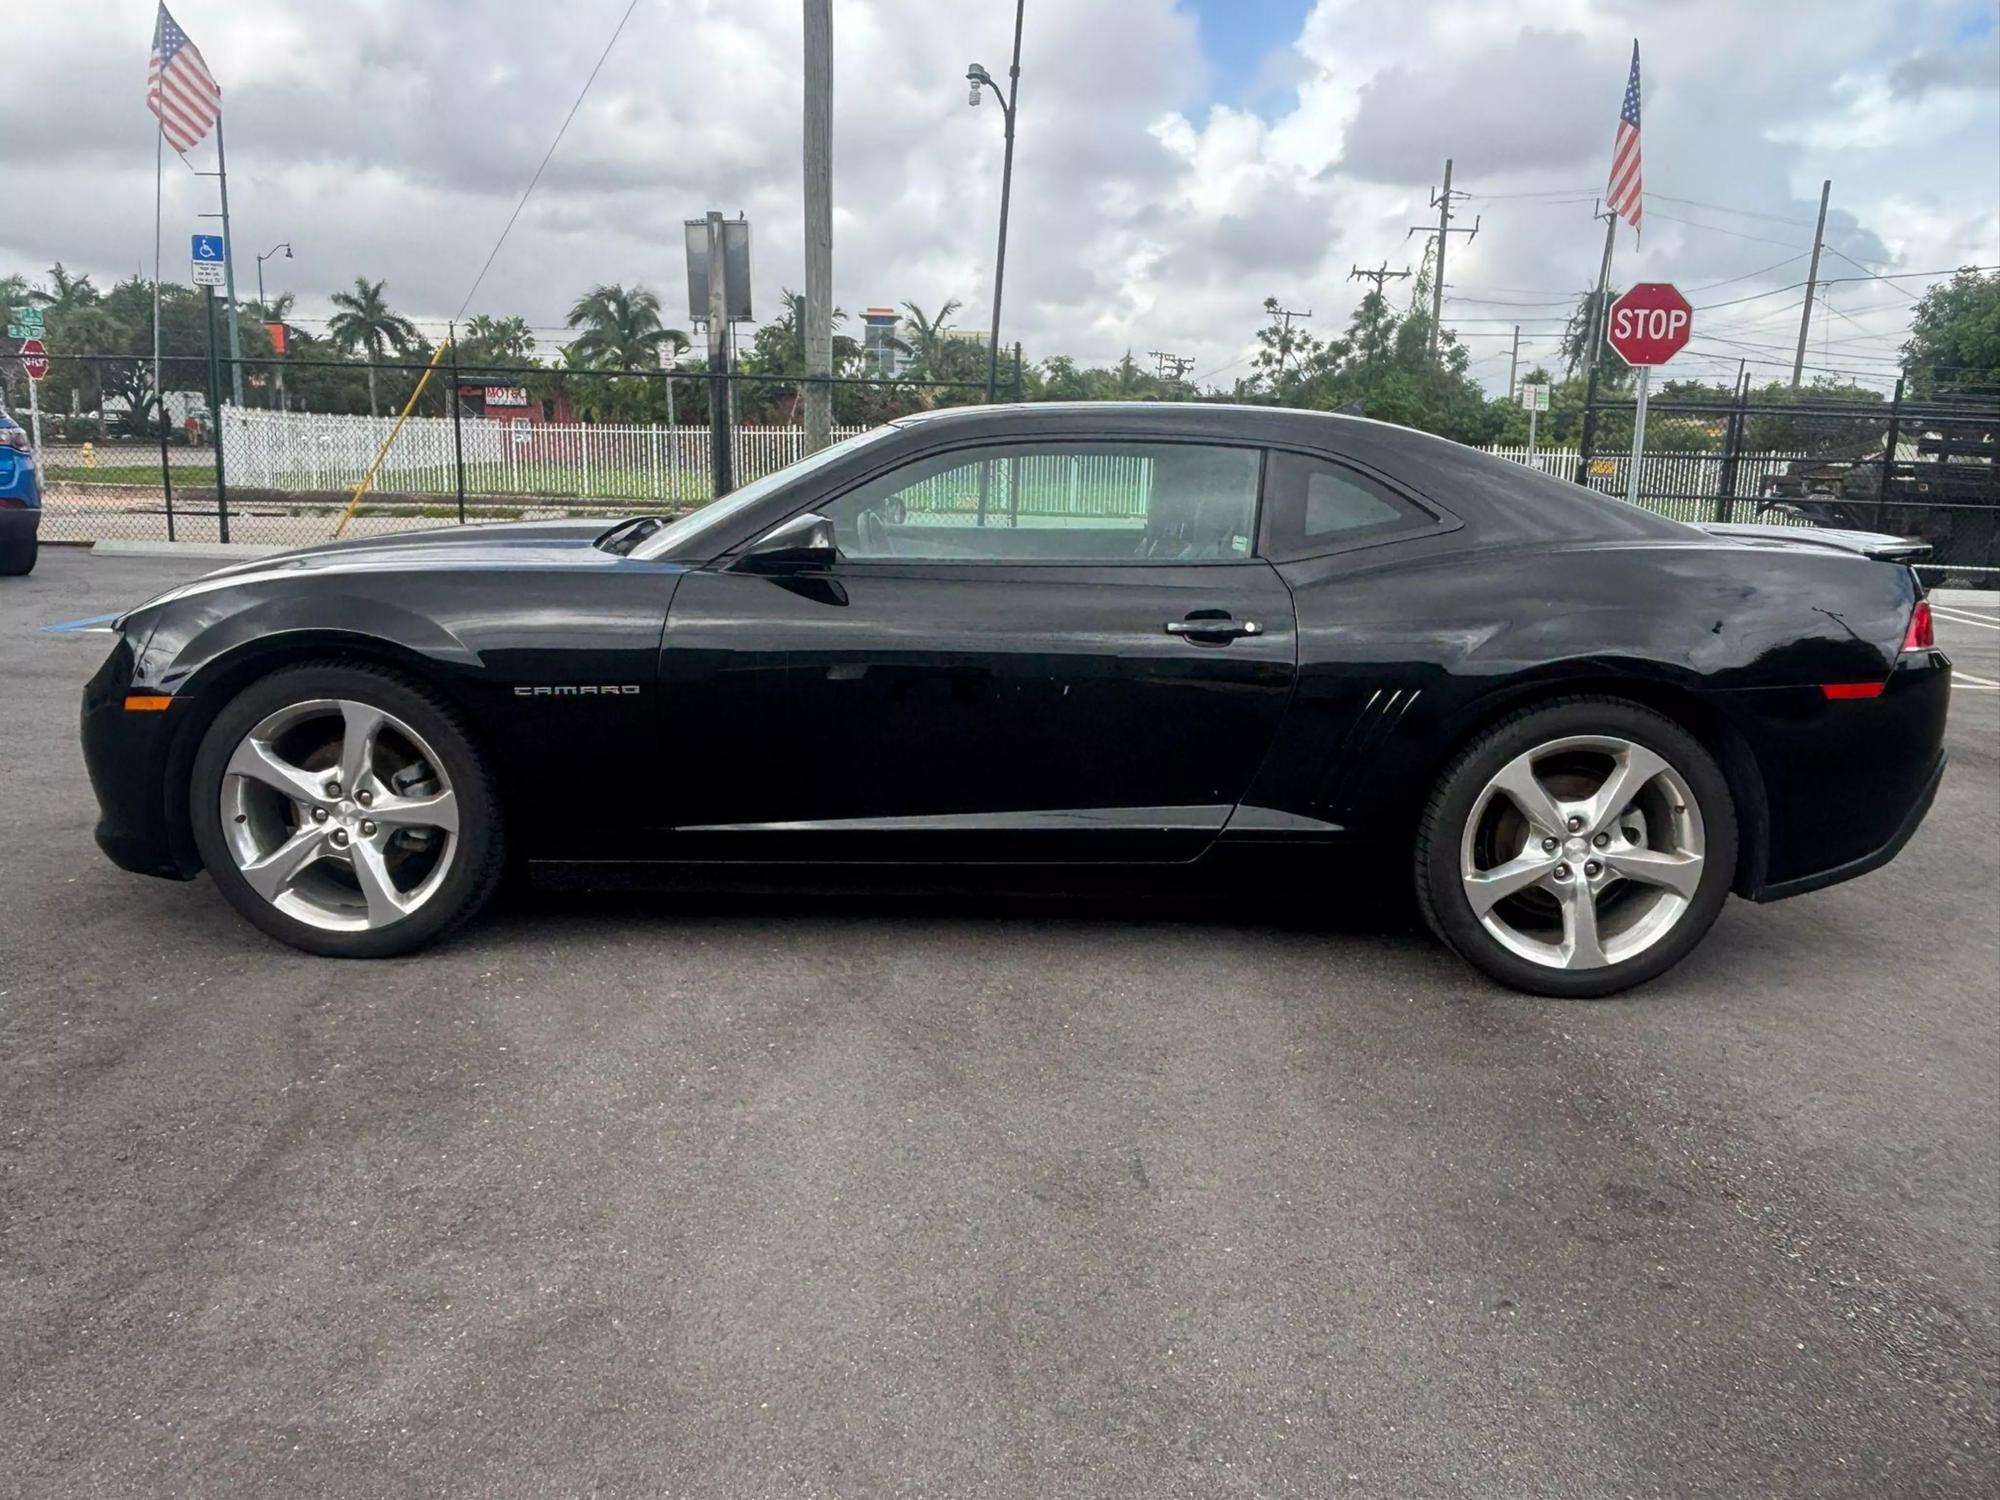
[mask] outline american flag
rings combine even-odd
[[[163,4],[159,8],[150,65],[147,93],[148,108],[158,117],[163,137],[178,153],[184,153],[200,142],[217,121],[221,107],[221,94],[200,53]]]
[[[1614,157],[1607,194],[1607,205],[1614,215],[1622,216],[1637,229],[1641,221],[1642,191],[1640,139],[1640,65],[1638,44],[1635,39],[1630,73],[1614,144]]]

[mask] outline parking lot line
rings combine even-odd
[[[1933,606],[1933,615],[1938,618],[1993,630],[2000,630],[2000,621],[1990,617],[1959,612],[1959,610]]]

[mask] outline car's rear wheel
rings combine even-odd
[[[427,688],[400,673],[365,665],[315,664],[283,669],[254,683],[225,706],[203,738],[192,772],[190,807],[197,849],[221,892],[254,925],[294,947],[330,956],[383,957],[412,951],[472,916],[492,894],[504,862],[500,806],[490,773],[458,714]]]
[[[1728,896],[1736,864],[1737,824],[1727,782],[1715,759],[1692,735],[1656,711],[1615,699],[1574,698],[1519,712],[1477,738],[1446,770],[1422,815],[1416,857],[1417,894],[1428,924],[1453,949],[1498,982],[1533,993],[1570,998],[1600,997],[1646,981],[1671,968],[1700,942]]]
[[[0,576],[18,576],[31,573],[38,559],[38,540],[30,536],[25,540],[0,542]]]

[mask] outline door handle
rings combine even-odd
[[[1166,622],[1164,629],[1170,635],[1186,637],[1213,637],[1230,639],[1261,635],[1264,627],[1257,621],[1223,619],[1194,619]]]

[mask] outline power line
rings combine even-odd
[[[1879,275],[1866,265],[1841,251],[1829,245],[1824,247],[1837,257],[1863,271],[1869,279],[1881,280],[1901,295],[1912,301],[1920,300],[1918,295],[1898,286],[1886,276]]]
[[[1685,225],[1736,238],[1783,247],[1791,247],[1795,242],[1742,232],[1653,210],[1648,217]]]
[[[1593,187],[1586,186],[1577,188],[1557,188],[1509,193],[1463,193],[1464,198],[1482,201],[1511,201],[1554,197],[1573,198],[1579,195],[1588,200],[1596,191]]]
[[[480,271],[468,291],[456,316],[463,319],[466,310],[546,168],[637,5],[639,0],[631,0],[613,30],[597,62],[584,82],[548,149],[502,230]]]
[[[1648,190],[1647,199],[1674,203],[1775,222],[1810,227],[1812,221],[1800,220],[1786,216],[1782,216],[1668,195]]]
[[[1555,300],[1539,301],[1513,301],[1489,298],[1448,295],[1443,299],[1447,302],[1475,305],[1528,308],[1563,307],[1572,305],[1581,299],[1574,295]]]
[[[1808,252],[1799,252],[1778,262],[1741,275],[1683,290],[1695,293],[1706,291],[1752,279],[1806,258]]]

